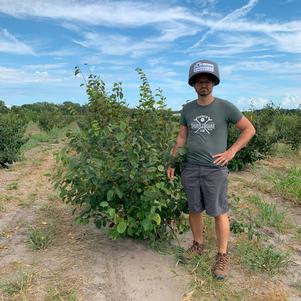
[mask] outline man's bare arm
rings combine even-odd
[[[179,132],[176,139],[176,143],[171,152],[174,157],[175,157],[177,153],[177,149],[180,147],[181,147],[185,146],[187,138],[187,135],[188,131],[187,126],[181,125],[180,126]]]
[[[212,157],[215,159],[213,163],[219,165],[223,166],[227,164],[231,159],[233,159],[236,153],[248,144],[248,143],[255,134],[256,132],[254,127],[248,119],[244,116],[235,125],[241,132],[240,136],[238,138],[235,142],[229,149],[224,152],[219,154],[216,154]]]
[[[180,126],[179,132],[176,139],[176,143],[174,147],[172,148],[171,153],[174,158],[177,154],[177,149],[181,147],[185,146],[187,138],[188,132],[187,126],[181,125]],[[174,177],[174,174],[175,170],[173,167],[169,166],[167,170],[167,176],[170,181],[172,181]]]

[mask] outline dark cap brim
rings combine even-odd
[[[213,74],[211,73],[205,72],[201,72],[199,73],[194,74],[191,78],[190,78],[188,82],[190,86],[194,86],[195,79],[198,75],[203,74],[209,75],[213,80],[215,86],[219,84],[220,82],[219,78]]]

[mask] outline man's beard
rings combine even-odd
[[[204,97],[210,95],[212,91],[212,89],[201,89],[198,93],[198,95]]]

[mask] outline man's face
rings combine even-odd
[[[197,76],[194,83],[194,87],[198,95],[204,97],[210,95],[212,92],[214,84],[212,81],[212,79],[209,75],[203,74],[201,74]]]

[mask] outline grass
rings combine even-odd
[[[291,146],[288,145],[283,143],[276,143],[273,147],[273,151],[272,149],[273,154],[277,156],[277,157],[281,157],[285,158],[292,157],[292,158],[296,157],[297,151],[292,149]]]
[[[252,241],[244,239],[238,240],[238,243],[235,252],[236,256],[238,257],[240,262],[248,271],[259,272],[265,272],[272,276],[278,274],[284,270],[287,266],[289,262],[290,257],[288,252],[284,252],[278,249],[271,245],[265,247],[261,241]]]
[[[59,198],[58,194],[54,192],[51,192],[47,194],[47,199],[51,202],[58,200]]]
[[[259,194],[252,194],[245,198],[240,198],[236,196],[233,196],[230,201],[230,206],[234,212],[235,216],[234,222],[231,223],[231,230],[233,233],[250,232],[254,228],[259,228],[265,226],[272,227],[281,233],[285,232],[293,227],[292,222],[287,216],[284,212],[280,212],[274,204],[267,203]]]
[[[183,248],[179,247],[174,248],[174,253],[178,262],[184,265],[191,275],[193,279],[192,284],[192,288],[190,292],[186,294],[185,300],[189,301],[194,300],[214,301],[219,300],[227,300],[231,301],[240,300],[249,295],[248,289],[234,287],[227,279],[223,281],[217,280],[212,276],[212,268],[215,262],[216,250],[216,243],[214,219],[203,214],[205,231],[206,249],[211,251],[206,252],[201,256],[196,256],[189,260],[185,260],[183,254],[185,251]]]
[[[18,183],[17,182],[13,182],[9,184],[8,183],[7,188],[9,190],[17,190],[18,187]]]
[[[295,168],[290,169],[287,175],[282,178],[277,182],[278,186],[277,186],[279,190],[282,194],[288,193],[290,195],[294,195],[297,199],[299,204],[301,204],[301,168],[293,167]]]
[[[215,257],[215,251],[214,251],[203,254],[202,256],[196,256],[185,265],[194,279],[193,284],[193,288],[190,300],[213,300],[241,300],[248,295],[248,291],[244,289],[237,289],[233,287],[233,285],[226,280],[221,281],[215,279],[212,275],[212,266],[214,265]],[[178,258],[181,262],[181,255],[185,250],[178,248],[177,255]]]
[[[23,152],[29,150],[38,146],[42,143],[57,143],[66,136],[67,131],[71,129],[76,130],[76,126],[75,124],[71,124],[70,126],[63,128],[54,128],[48,132],[43,131],[39,129],[37,125],[31,122],[30,122],[26,131],[26,136],[28,137],[28,141],[21,147],[21,151]]]
[[[280,171],[276,172],[268,177],[268,180],[273,183],[274,187],[274,188],[279,195],[286,199],[293,201],[298,204],[301,205],[301,168],[296,167],[292,167],[287,170],[287,172]]]
[[[301,226],[300,226],[296,228],[295,237],[295,238],[301,242]]]
[[[31,273],[22,272],[16,279],[7,280],[1,283],[0,284],[0,289],[6,294],[11,296],[17,294],[22,293],[31,283],[33,279],[33,274]]]
[[[76,301],[78,300],[77,293],[74,289],[70,288],[56,287],[48,290],[48,293],[46,298],[45,301]]]
[[[252,204],[254,204],[259,210],[257,214],[254,219],[255,224],[258,226],[264,225],[266,226],[270,226],[275,228],[279,231],[282,232],[287,229],[292,227],[292,225],[291,221],[288,221],[284,213],[285,212],[279,212],[274,204],[270,204],[266,202],[257,194],[248,197],[248,201]]]
[[[46,224],[48,226],[41,228],[36,228],[31,230],[29,234],[28,241],[28,242],[34,250],[40,250],[45,249],[49,247],[53,241],[54,235],[54,230],[53,226]]]
[[[300,293],[301,291],[301,282],[298,282],[294,284],[294,286]]]

